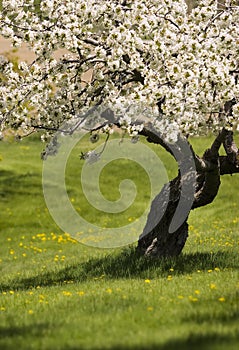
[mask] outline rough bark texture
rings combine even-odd
[[[180,197],[181,188],[180,181],[180,174],[177,177],[164,186],[160,194],[156,196],[152,203],[150,212],[149,213],[146,225],[138,243],[138,248],[141,253],[147,256],[174,256],[180,254],[185,244],[188,234],[188,225],[185,219],[183,223],[175,232],[171,233],[169,231],[170,224],[175,213]],[[158,218],[162,210],[164,213],[160,221],[158,223]]]
[[[188,181],[193,169],[188,169],[187,173],[181,176],[180,171],[177,177],[164,186],[160,193],[155,198],[152,203],[150,211],[148,215],[147,222],[142,233],[139,238],[138,243],[138,251],[145,256],[160,257],[176,256],[180,254],[186,242],[188,235],[188,227],[187,220],[190,210],[181,224],[174,232],[170,232],[170,225],[177,209],[181,196],[186,194],[182,192],[182,185],[183,181]],[[194,157],[196,171],[195,184],[195,189],[192,202],[191,210],[211,203],[217,195],[220,184],[220,176],[224,174],[230,174],[239,172],[239,153],[233,139],[233,132],[223,129],[213,143],[210,149],[206,150],[202,158],[196,156],[191,148],[192,153]],[[143,134],[148,137],[149,141],[165,146],[161,140],[157,140],[157,137],[144,129]],[[226,152],[226,156],[219,156],[219,149],[222,143]],[[171,152],[171,147],[166,146],[165,149]]]

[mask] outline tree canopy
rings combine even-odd
[[[84,123],[88,110],[103,104],[118,116],[118,126],[122,127],[134,138],[141,129],[137,120],[146,108],[149,121],[169,141],[176,141],[178,133],[189,135],[197,135],[211,131],[219,131],[222,127],[233,129],[238,128],[239,102],[239,87],[237,83],[239,44],[239,7],[236,0],[226,0],[224,4],[214,0],[202,0],[190,13],[185,0],[166,0],[162,2],[154,0],[133,1],[129,0],[94,1],[72,0],[50,0],[38,2],[31,0],[3,0],[0,18],[0,34],[12,40],[13,45],[17,47],[26,42],[37,57],[31,64],[21,62],[17,65],[2,57],[0,61],[0,115],[2,138],[4,129],[10,128],[16,130],[16,134],[27,134],[33,130],[44,129],[46,136],[59,128],[65,120],[75,120],[75,129]],[[60,60],[55,59],[54,53],[63,47],[66,51]],[[111,118],[107,113],[103,115],[110,125]],[[85,79],[85,72],[90,72],[90,79]],[[107,124],[104,130],[109,131]]]

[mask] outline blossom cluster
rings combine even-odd
[[[158,108],[158,113],[148,116],[153,124],[172,141],[176,141],[176,135],[179,131],[189,135],[205,133],[211,130],[218,130],[222,127],[238,127],[239,112],[238,60],[239,50],[239,8],[237,0],[227,0],[222,4],[216,0],[203,0],[189,13],[185,0],[166,0],[162,2],[154,0],[101,0],[57,0],[41,1],[39,6],[34,0],[3,0],[0,18],[0,35],[11,39],[14,47],[26,42],[37,58],[31,64],[21,63],[17,66],[0,57],[0,109],[1,133],[7,128],[15,129],[17,133],[25,133],[41,126],[48,130],[56,130],[65,121],[83,113],[92,107],[103,103],[114,110],[133,103],[143,105],[153,109]],[[132,137],[137,136],[138,129],[128,119],[137,117],[128,111],[126,116],[121,112],[125,121],[120,124]],[[65,49],[65,54],[57,60],[54,53],[59,49]],[[227,101],[233,101],[233,108],[225,112],[224,106]],[[90,78],[85,79],[86,72],[91,72]]]

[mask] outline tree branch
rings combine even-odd
[[[233,165],[237,168],[239,167],[239,151],[234,141],[233,134],[233,132],[228,130],[223,143],[223,144],[225,151],[227,155],[227,160]]]

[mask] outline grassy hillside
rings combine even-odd
[[[152,349],[159,350],[183,349],[237,350],[239,345],[238,321],[239,311],[239,282],[238,275],[239,259],[238,255],[239,205],[238,195],[239,179],[237,175],[223,177],[219,194],[214,203],[205,208],[198,209],[190,215],[190,235],[182,255],[178,258],[159,261],[146,260],[135,256],[133,246],[114,249],[99,249],[81,244],[59,229],[51,217],[45,204],[42,192],[41,176],[42,166],[40,155],[43,146],[35,137],[19,143],[11,142],[0,142],[0,218],[0,349],[63,349]],[[124,174],[132,178],[138,187],[137,203],[120,220],[115,216],[100,216],[100,223],[105,224],[107,218],[110,228],[115,222],[119,225],[140,214],[148,197],[148,177],[135,163],[126,162],[119,167],[114,161],[101,178],[102,193],[111,200],[117,199],[119,181]],[[98,220],[96,213],[83,199],[77,178],[83,164],[78,157],[79,153],[89,148],[88,140],[84,140],[72,153],[67,166],[66,177],[68,193],[76,210],[81,209],[80,213],[93,222]],[[168,156],[156,146],[152,146],[160,155],[170,178],[176,173],[176,168]],[[210,137],[192,140],[199,154],[211,143]]]

